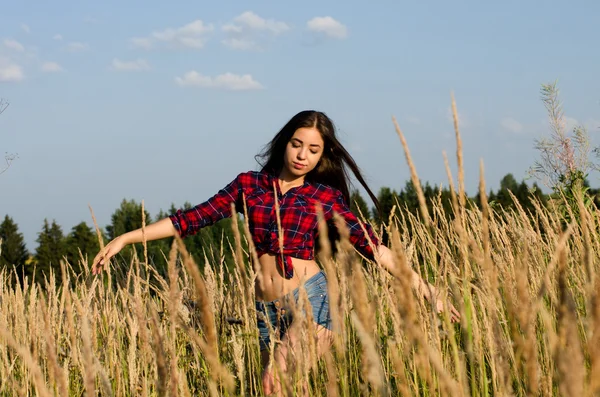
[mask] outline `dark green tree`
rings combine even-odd
[[[38,282],[43,282],[44,276],[48,276],[51,268],[56,274],[60,275],[61,270],[60,266],[60,262],[66,254],[66,248],[65,239],[61,227],[53,220],[50,225],[47,219],[44,219],[44,223],[42,229],[37,238],[38,246],[35,257],[35,277]]]
[[[151,242],[152,248],[152,253],[156,261],[164,262],[164,257],[168,258],[171,246],[174,239],[172,238],[167,238],[158,240]],[[169,216],[172,212],[166,213],[161,209],[155,218],[155,223]],[[173,208],[173,205],[170,207]]]
[[[488,196],[488,201],[491,207],[498,210],[503,209],[505,210],[516,209],[515,203],[511,195],[512,193],[519,204],[526,212],[531,214],[535,213],[535,207],[533,202],[537,200],[544,206],[547,202],[548,198],[535,182],[530,188],[524,180],[518,183],[512,174],[507,174],[502,179],[500,183],[500,188],[496,194],[491,190]],[[477,205],[480,205],[478,193],[476,199]]]
[[[452,218],[454,213],[454,210],[452,204],[452,195],[449,188],[443,188],[441,194],[440,198],[444,214],[447,218]]]
[[[397,204],[397,200],[398,196],[396,192],[391,190],[389,187],[382,187],[379,192],[377,196],[380,205],[381,211],[381,215],[377,212],[376,208],[373,208],[373,218],[379,223],[383,223],[387,224],[392,210],[393,206]]]
[[[0,226],[0,271],[6,269],[10,271],[15,268],[20,277],[23,273],[26,262],[29,256],[22,234],[18,232],[18,226],[7,214]]]
[[[584,187],[588,188],[588,193],[594,204],[597,208],[600,208],[600,188],[595,188],[591,187],[589,182],[586,178],[584,185]]]
[[[350,198],[350,208],[353,213],[360,218],[361,214],[368,219],[370,218],[370,212],[367,203],[361,195],[359,191],[355,189],[352,192]]]
[[[132,200],[123,199],[119,208],[111,215],[111,224],[106,226],[107,235],[110,241],[125,233],[141,228],[143,223],[142,208],[142,204]],[[155,267],[158,272],[162,274],[166,273],[166,263],[163,258],[161,248],[165,245],[165,241],[147,241],[148,262]],[[143,243],[139,243],[132,246],[127,246],[120,253],[128,266],[134,252],[137,254],[137,258],[141,261],[145,261]],[[144,209],[145,224],[148,225],[152,223],[152,219],[149,213]],[[164,254],[168,255],[168,251]]]
[[[91,261],[99,251],[99,247],[97,235],[92,230],[85,222],[82,222],[75,226],[74,226],[69,234],[66,238],[66,252],[67,260],[77,275],[83,270],[81,264],[80,251],[84,259],[87,259],[89,266]]]
[[[142,205],[134,200],[129,200],[123,199],[118,209],[111,215],[111,224],[106,227],[108,238],[111,240],[125,233],[142,227]],[[151,223],[151,218],[149,213],[145,210],[145,220],[147,224]]]
[[[398,193],[398,201],[403,210],[407,210],[415,215],[419,215],[419,204],[417,192],[412,180],[407,181],[403,190]],[[428,190],[431,190],[430,186]]]
[[[512,198],[510,192],[515,196],[519,189],[519,184],[511,173],[509,173],[503,177],[500,183],[500,188],[495,196],[495,201],[501,208],[506,209],[515,208],[514,202]]]
[[[222,260],[230,268],[234,267],[233,256],[234,255],[230,247],[235,245],[232,219],[229,217],[219,221],[214,224],[201,229],[196,233],[192,235],[188,235],[184,240],[187,249],[192,255],[199,267],[203,269],[205,262],[205,254],[211,263],[220,263]],[[237,214],[238,218],[238,225],[242,238],[243,248],[247,250],[247,245],[243,237],[244,236],[243,221]],[[192,208],[192,204],[186,201],[180,209],[187,210]],[[172,204],[168,214],[173,214],[179,209]],[[170,244],[173,239],[169,239],[167,247],[170,248]],[[166,215],[162,210],[159,216]]]

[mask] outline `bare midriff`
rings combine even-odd
[[[305,260],[291,257],[294,270],[294,276],[290,279],[286,279],[283,275],[282,271],[278,267],[276,259],[276,255],[267,253],[259,257],[260,267],[259,274],[255,282],[255,291],[256,299],[260,301],[272,301],[282,297],[298,288],[302,279],[306,280],[318,273],[320,269],[315,260]],[[262,275],[262,284],[260,280]]]

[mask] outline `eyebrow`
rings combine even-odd
[[[296,141],[302,144],[303,142],[303,141],[297,138],[293,138],[290,140]],[[317,147],[319,148],[322,146],[318,144],[310,144],[309,146],[313,147]]]

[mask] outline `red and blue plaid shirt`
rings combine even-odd
[[[246,202],[249,227],[258,256],[267,253],[277,254],[279,264],[287,279],[293,277],[292,257],[307,260],[314,259],[315,240],[318,236],[318,222],[315,204],[320,203],[326,221],[331,222],[334,213],[338,213],[345,220],[350,232],[350,241],[360,253],[371,259],[373,255],[369,240],[377,247],[378,240],[369,224],[363,224],[368,236],[364,232],[361,223],[350,210],[340,190],[322,184],[305,182],[302,186],[295,187],[282,194],[276,177],[267,173],[250,171],[239,175],[228,185],[207,201],[185,211],[179,210],[169,217],[182,238],[195,233],[200,229],[231,215],[231,203],[235,204],[236,211],[244,213],[244,198]],[[276,197],[278,201],[283,240],[282,250],[278,238],[278,225],[275,201]]]

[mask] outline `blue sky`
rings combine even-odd
[[[66,233],[81,220],[92,224],[87,204],[93,207],[100,226],[105,226],[123,198],[143,200],[152,215],[175,204],[202,202],[242,171],[258,168],[253,157],[294,113],[308,108],[325,111],[338,126],[340,137],[363,170],[374,191],[385,185],[399,190],[410,176],[391,118],[395,114],[405,134],[421,180],[448,185],[441,152],[446,151],[454,165],[455,139],[449,112],[451,91],[455,93],[461,120],[467,187],[472,195],[477,189],[480,159],[484,160],[488,187],[497,188],[500,178],[510,172],[520,181],[535,159],[534,140],[550,133],[539,94],[540,84],[558,80],[568,126],[586,124],[595,143],[600,127],[600,91],[597,17],[600,13],[600,2],[590,1],[419,2],[309,1],[302,2],[260,1],[201,2],[103,1],[4,2],[0,16],[0,96],[11,103],[0,117],[0,151],[19,154],[9,170],[0,175],[0,217],[7,213],[17,222],[31,251],[44,218],[56,219]],[[596,176],[590,182],[599,187]]]

